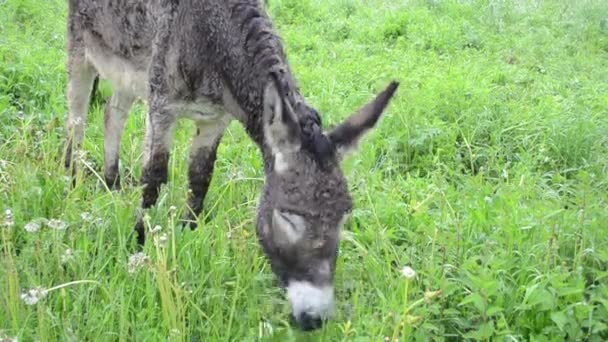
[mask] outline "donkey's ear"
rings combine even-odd
[[[376,96],[374,100],[370,102],[353,114],[346,120],[329,133],[329,137],[337,149],[340,156],[343,156],[349,152],[356,149],[359,141],[367,132],[375,126],[398,87],[399,83],[393,80],[386,89]]]
[[[300,148],[301,142],[301,131],[300,126],[294,111],[287,100],[287,94],[285,93],[276,73],[271,73],[269,81],[265,87],[264,98],[263,129],[267,143],[274,153],[287,153],[295,151]]]

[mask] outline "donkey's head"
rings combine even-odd
[[[289,99],[277,77],[271,77],[265,90],[263,124],[265,141],[272,163],[267,171],[265,189],[261,199],[257,223],[259,237],[274,272],[285,287],[291,304],[293,317],[300,327],[307,330],[320,327],[323,321],[331,316],[334,308],[333,281],[339,244],[340,229],[353,207],[345,178],[340,167],[340,161],[346,152],[353,149],[364,134],[374,127],[398,86],[396,82],[392,83],[371,102],[329,133],[322,132],[320,120],[315,111],[304,104]]]

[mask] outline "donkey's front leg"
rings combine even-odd
[[[77,48],[72,47],[68,56],[68,65],[69,77],[67,89],[68,113],[68,117],[66,123],[66,131],[67,135],[65,145],[65,157],[64,162],[66,170],[69,171],[72,177],[72,185],[75,184],[76,167],[73,155],[80,149],[84,137],[89,107],[90,94],[94,79],[97,75],[95,69],[85,60],[84,51],[71,51]]]
[[[150,208],[156,203],[159,193],[161,185],[166,183],[168,175],[168,166],[169,156],[173,138],[176,119],[175,114],[171,111],[164,109],[152,109],[149,114],[146,129],[144,149],[142,184],[144,186],[141,206],[143,210]],[[138,244],[143,245],[145,241],[145,228],[143,220],[143,216],[139,216],[136,228]]]
[[[196,228],[197,218],[201,212],[203,207],[203,202],[209,187],[212,178],[218,147],[224,132],[229,122],[229,118],[220,118],[219,120],[210,122],[203,121],[198,123],[196,132],[193,138],[190,154],[189,173],[189,189],[190,191],[188,204],[189,209],[184,216],[183,221],[192,229]]]

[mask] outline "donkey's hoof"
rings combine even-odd
[[[112,176],[106,175],[105,178],[105,183],[106,185],[110,190],[119,191],[121,190],[121,183],[120,176]]]
[[[146,240],[145,233],[145,227],[144,223],[142,219],[138,219],[138,220],[134,228],[134,231],[136,235],[137,241],[138,246],[142,247],[145,243],[145,238]]]

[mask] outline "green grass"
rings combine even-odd
[[[608,2],[602,0],[423,0],[270,0],[270,11],[281,33],[304,94],[332,127],[395,77],[402,85],[384,120],[356,154],[343,164],[357,206],[342,242],[337,274],[338,317],[321,331],[305,334],[288,327],[289,306],[275,282],[255,237],[254,222],[257,198],[263,184],[261,156],[238,123],[232,124],[221,145],[214,179],[205,204],[213,217],[196,232],[175,230],[175,218],[185,209],[188,142],[194,125],[181,122],[170,164],[170,183],[162,191],[157,208],[151,211],[150,224],[160,225],[169,238],[165,248],[150,242],[146,248],[147,262],[132,274],[127,271],[133,243],[129,238],[139,203],[144,106],[138,105],[132,112],[122,146],[121,176],[132,180],[122,192],[108,192],[98,177],[103,165],[103,104],[112,89],[102,82],[102,97],[92,107],[81,168],[91,171],[80,175],[75,188],[70,189],[61,163],[65,113],[66,3],[62,1],[0,0],[0,215],[10,208],[13,224],[0,227],[0,336],[18,336],[20,340],[72,340],[95,341],[136,340],[271,340],[382,341],[398,337],[402,340],[584,340],[608,340]],[[63,285],[32,306],[21,300],[21,293],[38,286],[47,289]],[[399,273],[407,264],[417,271],[416,279],[407,280]],[[68,226],[63,230],[52,229],[45,220],[59,219]],[[29,222],[40,222],[42,229],[32,234],[24,229]],[[442,290],[440,297],[424,301],[424,292]]]

